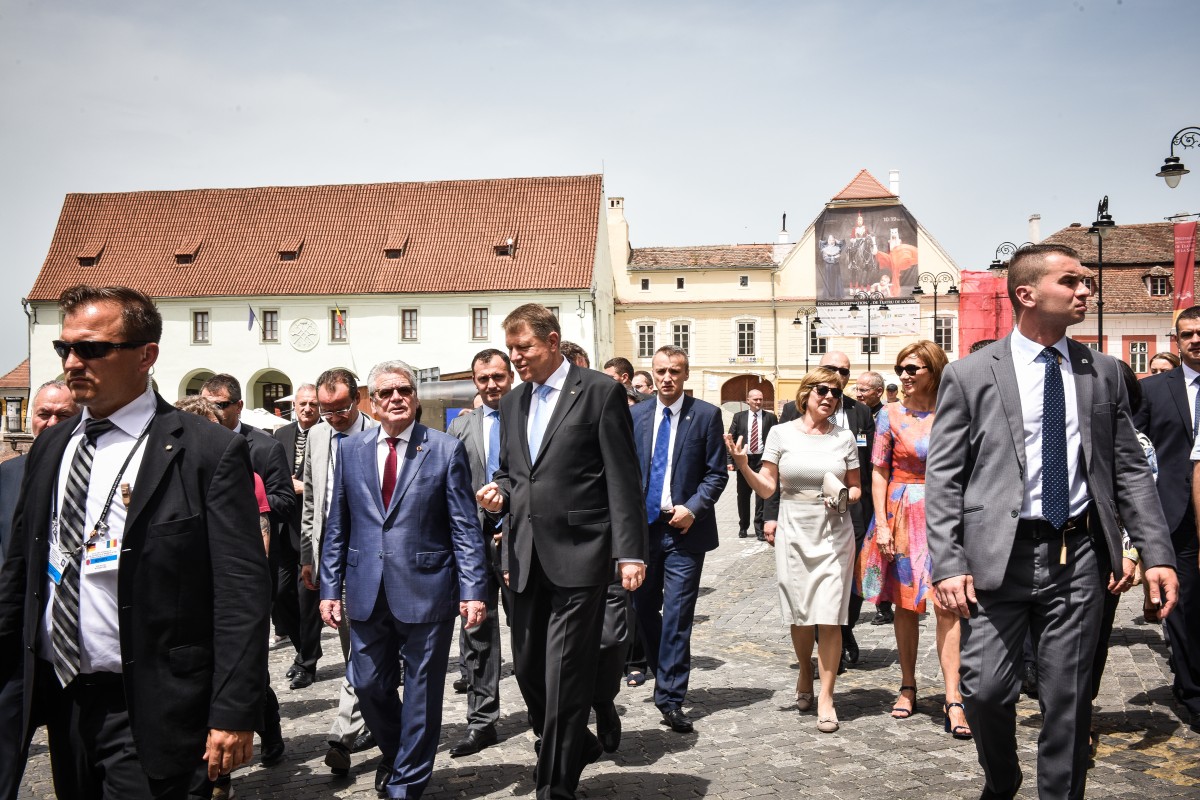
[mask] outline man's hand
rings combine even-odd
[[[336,629],[339,627],[342,617],[342,609],[340,600],[321,600],[319,606],[321,617],[327,626]]]
[[[304,489],[304,482],[294,477],[291,478],[294,491],[297,495],[303,495]]]
[[[668,524],[672,527],[678,529],[682,533],[686,533],[696,519],[690,510],[685,505],[675,505],[672,510],[674,514]]]
[[[486,607],[484,601],[460,601],[460,614],[464,619],[464,626],[467,628],[473,628],[483,623],[486,618]]]
[[[476,494],[476,499],[481,508],[490,513],[498,513],[503,510],[504,498],[498,486],[495,482],[491,482],[480,488]]]
[[[1179,587],[1177,574],[1172,567],[1156,566],[1145,570],[1144,575],[1150,600],[1155,605],[1160,605],[1158,616],[1159,621],[1164,620],[1170,613],[1177,601]]]
[[[628,562],[620,564],[620,573],[622,581],[622,586],[629,591],[635,591],[644,581],[646,569],[645,564]]]
[[[312,565],[301,565],[301,578],[306,588],[310,591],[316,591],[318,588],[318,583],[317,576]]]
[[[763,531],[765,540],[773,547],[775,542],[775,538],[777,529],[777,521],[773,520],[769,520],[763,522]]]
[[[503,579],[506,587],[510,587],[510,583],[509,578],[510,574],[509,571],[504,571],[502,574]]]
[[[211,728],[208,734],[204,759],[208,764],[208,780],[215,781],[221,774],[227,774],[237,767],[248,762],[253,754],[253,731],[227,731]]]
[[[1137,566],[1137,562],[1127,558],[1123,558],[1123,574],[1119,580],[1111,573],[1108,583],[1108,591],[1115,595],[1123,593],[1133,586]]]
[[[935,584],[938,603],[945,609],[956,613],[963,618],[970,618],[969,604],[977,603],[973,582],[973,577],[969,574],[949,578]]]

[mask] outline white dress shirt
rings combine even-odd
[[[483,461],[485,468],[491,455],[490,448],[490,439],[492,426],[499,424],[499,414],[498,409],[493,409],[485,405],[481,407],[483,414],[483,431],[482,433]],[[489,481],[492,476],[485,476]]]
[[[1045,364],[1041,356],[1044,346],[1025,337],[1014,327],[1011,338],[1011,351],[1021,400],[1026,462],[1025,489],[1020,518],[1028,520],[1044,519],[1042,512],[1042,428],[1044,397]],[[1076,390],[1066,336],[1053,346],[1060,354],[1059,364],[1064,391],[1067,462],[1068,468],[1069,512],[1072,517],[1084,512],[1090,500],[1086,477],[1080,467],[1080,457],[1082,444]]]
[[[671,489],[673,462],[673,452],[675,448],[675,439],[679,424],[680,415],[685,395],[681,395],[669,408],[671,412],[666,468],[660,502],[660,511],[672,511],[675,505],[672,498]],[[664,406],[660,399],[655,399],[656,408],[653,420],[651,454],[657,445],[659,427],[662,421]]]
[[[531,438],[535,416],[541,420],[542,424],[546,425],[552,415],[562,391],[571,365],[565,357],[557,368],[546,380],[544,385],[548,386],[551,390],[543,400],[539,398],[537,391],[542,384],[532,382],[532,394],[527,423],[527,438]],[[536,407],[538,403],[542,403],[542,410],[537,412]]]
[[[388,435],[381,424],[378,428],[376,451],[378,474],[380,478],[380,492],[382,492],[382,483],[386,460],[390,449],[387,443]],[[415,421],[400,432],[395,448],[397,455],[397,472],[396,476],[398,482],[403,458],[411,437]]]
[[[148,391],[108,417],[115,427],[97,438],[89,483],[84,524],[84,542],[91,540],[93,531],[125,460],[130,459],[120,481],[134,491],[145,448],[145,441],[134,451],[134,446],[154,416],[157,401],[152,391]],[[122,673],[118,612],[118,568],[93,574],[82,573],[83,547],[75,559],[81,571],[79,587],[79,623],[80,673]],[[94,417],[86,407],[69,440],[57,476],[57,511],[61,515],[66,491],[69,470],[79,445],[83,442],[86,422]],[[47,604],[37,639],[38,656],[52,662],[54,658],[51,643],[52,610],[57,586],[52,580],[46,579]],[[102,537],[122,543],[127,512],[118,486],[105,521],[109,527]],[[55,525],[52,520],[48,540],[51,551],[58,547]]]
[[[765,446],[764,420],[765,422],[764,412],[760,409],[758,412],[748,410],[746,436],[745,442],[748,455],[761,455]],[[751,450],[751,432],[754,428],[754,422],[757,417],[758,425],[758,435],[757,450]],[[657,421],[661,412],[661,403],[660,405],[659,412],[656,416]],[[675,408],[672,406],[672,412],[675,413]],[[674,430],[674,421],[672,424],[672,430]]]
[[[1197,386],[1197,379],[1200,379],[1200,373],[1193,369],[1184,362],[1180,367],[1183,371],[1184,382],[1187,394],[1188,404],[1188,415],[1189,423],[1194,423],[1195,407],[1197,394],[1200,392],[1200,386]]]

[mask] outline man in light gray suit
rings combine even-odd
[[[333,487],[333,479],[338,444],[344,437],[378,425],[375,420],[361,413],[358,408],[358,390],[356,377],[347,369],[335,368],[323,372],[316,381],[319,413],[322,421],[310,430],[305,453],[303,507],[301,522],[301,577],[307,588],[316,592],[322,540]],[[338,713],[328,735],[329,748],[324,761],[335,775],[348,774],[356,740],[363,739],[357,749],[365,748],[368,735],[360,712],[358,700],[349,681],[344,677],[341,683]],[[339,631],[344,659],[349,664],[350,640],[348,619],[343,616]]]
[[[1013,798],[1022,781],[1015,740],[1015,705],[1019,694],[1023,643],[1029,629],[1038,643],[1039,694],[1044,718],[1038,753],[1039,798],[1083,798],[1086,778],[1092,662],[1099,634],[1104,590],[1120,593],[1130,586],[1134,563],[1124,558],[1118,514],[1141,555],[1145,578],[1164,618],[1174,605],[1177,591],[1173,550],[1148,464],[1134,432],[1119,362],[1066,338],[1066,329],[1085,318],[1090,272],[1068,246],[1045,244],[1021,247],[1008,266],[1008,293],[1019,318],[1013,334],[948,367],[942,377],[926,470],[926,520],[938,603],[963,617],[961,683],[965,709],[986,778],[982,798]]]
[[[502,658],[498,603],[501,579],[499,549],[502,527],[481,509],[477,509],[485,541],[488,569],[488,583],[485,601],[487,614],[482,625],[473,630],[463,627],[460,634],[460,649],[465,655],[468,683],[468,729],[463,739],[449,749],[451,757],[471,755],[497,742],[495,725],[499,715],[499,689]],[[506,354],[496,349],[487,349],[475,355],[472,362],[472,377],[483,405],[468,414],[458,416],[450,424],[448,433],[464,443],[470,466],[473,491],[490,482],[499,465],[500,434],[499,401],[511,390],[514,376],[510,360]]]

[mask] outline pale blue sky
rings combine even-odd
[[[1091,222],[1099,198],[1108,193],[1116,222],[1155,222],[1176,211],[1200,211],[1200,149],[1181,152],[1193,173],[1173,192],[1155,175],[1177,129],[1200,122],[1197,58],[1191,43],[1200,22],[1200,4],[1190,0],[942,0],[938,2],[515,2],[164,2],[0,1],[0,230],[6,278],[0,299],[0,371],[26,355],[25,321],[19,304],[41,266],[65,193],[75,192],[605,173],[607,194],[624,196],[634,246],[773,241],[784,211],[796,236],[859,169],[867,168],[886,184],[889,169],[901,169],[901,198],[963,269],[986,266],[1000,241],[1024,241],[1028,214],[1041,213],[1044,235],[1076,221]]]

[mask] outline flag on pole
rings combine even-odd
[[[339,306],[335,306],[335,310],[336,320],[339,327],[344,327],[345,323],[344,318]]]
[[[256,319],[256,315],[252,307],[248,304],[249,313],[248,322],[248,330],[252,330],[254,327]]]

